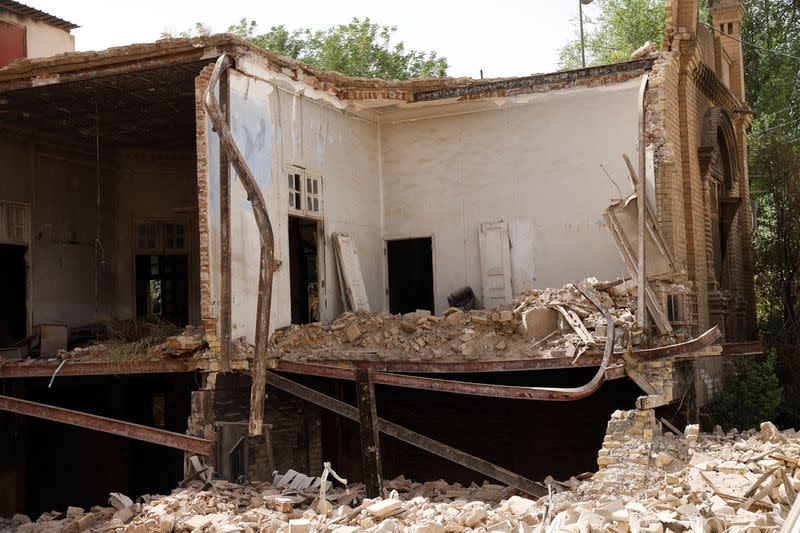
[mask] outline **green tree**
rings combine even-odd
[[[747,14],[743,26],[746,101],[758,112],[752,123],[749,138],[749,170],[752,202],[757,208],[757,221],[754,242],[756,274],[755,278],[758,321],[765,345],[777,355],[776,367],[785,390],[781,411],[782,421],[789,425],[800,423],[800,215],[797,207],[800,203],[800,8],[795,0],[746,0]]]
[[[397,28],[393,26],[384,26],[371,22],[369,18],[353,18],[351,22],[321,30],[303,29],[289,31],[282,25],[272,27],[268,33],[249,37],[254,44],[271,50],[276,53],[299,59],[315,67],[326,70],[335,70],[351,76],[391,79],[408,79],[412,78],[445,76],[448,67],[447,60],[432,51],[426,52],[406,49],[402,41],[391,44]]]
[[[604,64],[627,60],[634,51],[649,41],[660,47],[664,35],[665,25],[665,0],[596,0],[593,5],[597,6],[597,15],[593,18],[588,17],[584,11],[584,26],[586,61],[587,65]],[[581,57],[579,27],[576,17],[574,37],[559,50],[559,67],[566,69],[581,67]]]
[[[406,48],[403,42],[395,40],[396,26],[382,26],[367,19],[354,18],[347,24],[342,24],[323,29],[306,28],[289,30],[283,25],[272,26],[268,32],[258,35],[256,22],[243,18],[237,23],[228,27],[228,32],[233,33],[277,54],[295,58],[322,70],[335,70],[350,76],[389,79],[404,79],[446,76],[448,65],[446,58],[438,56],[435,51],[420,51]],[[197,22],[194,28],[175,35],[167,31],[162,31],[162,37],[185,37],[207,35],[212,32],[207,25]]]
[[[210,35],[214,32],[211,26],[197,21],[192,28],[178,32],[167,28],[163,29],[160,34],[160,38],[184,38],[197,37]]]

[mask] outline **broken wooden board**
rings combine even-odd
[[[630,206],[631,197],[624,202],[613,204],[603,212],[603,217],[615,243],[632,277],[638,280],[638,270],[636,256],[630,241],[627,237],[624,227],[617,218],[617,213],[622,211],[619,207],[621,203],[626,203]],[[673,329],[653,290],[651,284],[647,282],[643,290],[645,304],[659,331],[663,334],[670,334]],[[674,272],[669,256],[662,255],[658,261],[656,270],[662,270],[666,273]],[[653,257],[659,255],[659,247],[654,244],[651,252],[649,248],[644,257]],[[636,204],[632,208],[635,216]],[[650,278],[649,271],[650,265],[648,265],[648,278]]]
[[[370,311],[366,290],[353,239],[348,234],[340,233],[334,233],[332,237],[340,279],[345,296],[344,303],[347,309],[353,311],[363,310]]]
[[[594,338],[588,331],[581,320],[573,310],[560,306],[556,306],[557,309],[580,338],[585,345],[594,345],[595,343]]]

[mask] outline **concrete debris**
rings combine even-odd
[[[20,514],[0,523],[0,533],[183,533],[463,533],[467,531],[513,533],[654,533],[775,532],[781,528],[800,488],[800,435],[793,430],[779,431],[772,423],[765,423],[760,430],[710,434],[688,431],[687,436],[649,432],[658,425],[653,410],[614,412],[598,461],[601,470],[562,482],[549,479],[550,495],[536,500],[514,493],[513,489],[487,482],[466,487],[441,480],[417,484],[401,476],[384,482],[386,498],[366,499],[362,483],[327,490],[328,506],[318,506],[319,491],[311,487],[285,495],[291,483],[280,488],[268,483],[235,484],[218,480],[207,483],[195,479],[167,496],[142,497],[137,504],[117,492],[109,498],[114,507],[94,507],[87,512],[72,506],[65,512],[44,513],[35,522]],[[319,479],[287,471],[291,480]],[[132,515],[126,520],[116,515],[124,510]],[[610,463],[600,461],[604,457],[614,458]]]
[[[426,310],[418,310],[400,315],[393,315],[387,312],[346,312],[329,324],[317,322],[303,326],[295,325],[275,331],[270,347],[271,356],[301,362],[374,358],[381,360],[484,360],[533,357],[574,357],[585,352],[601,354],[608,328],[604,317],[592,303],[582,295],[575,285],[568,284],[559,289],[531,290],[518,297],[510,304],[495,309],[463,310],[451,306],[439,317]],[[635,298],[636,284],[632,281],[600,282],[590,279],[600,299],[614,317],[615,343],[618,348],[626,347],[629,342],[637,344],[643,339],[635,319]],[[666,344],[687,340],[679,334],[671,338],[650,339],[651,344]]]

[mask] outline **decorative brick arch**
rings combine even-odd
[[[709,171],[714,172],[724,184],[724,197],[738,197],[738,184],[742,171],[738,154],[738,144],[736,138],[735,129],[727,111],[721,107],[715,107],[707,110],[704,116],[701,141],[698,150],[701,168],[701,176],[707,177]]]

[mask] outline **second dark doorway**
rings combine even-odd
[[[289,233],[291,304],[291,324],[306,324],[319,321],[319,287],[318,264],[317,221],[289,216]]]
[[[387,241],[387,250],[389,301],[390,312],[394,314],[411,312],[420,309],[434,311],[433,265],[432,252],[432,237],[393,240]]]
[[[0,306],[0,348],[8,347],[26,338],[27,311],[26,276],[27,267],[25,255],[27,250],[25,246],[10,245],[2,244],[0,248],[0,293],[3,299],[2,306]]]

